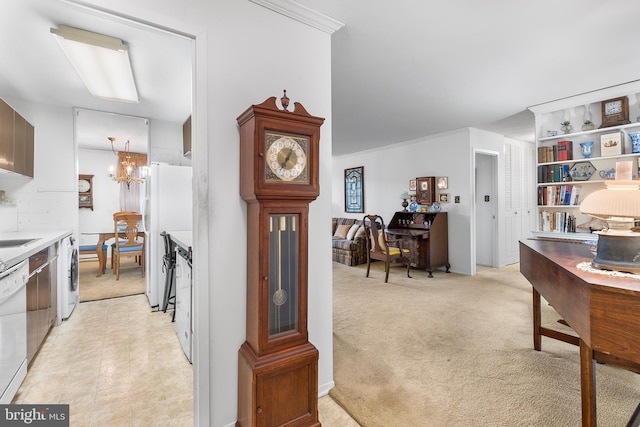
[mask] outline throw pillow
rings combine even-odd
[[[340,226],[339,224],[334,234],[334,237],[342,239],[345,239],[349,230],[351,226],[352,225],[341,224]]]
[[[360,225],[359,224],[355,224],[351,226],[346,236],[346,239],[349,240],[353,240],[356,234],[360,227]]]
[[[378,231],[378,243],[381,249],[382,250],[386,250],[385,238],[382,230]],[[375,250],[375,243],[373,240],[373,231],[372,229],[370,233],[371,239],[371,250]]]
[[[378,238],[379,244],[381,248],[383,251],[387,249],[386,244],[385,236],[384,231],[380,230],[378,234]]]
[[[360,226],[360,227],[357,231],[354,237],[354,239],[358,239],[360,237],[365,235],[365,228],[364,226]]]

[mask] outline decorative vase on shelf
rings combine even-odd
[[[441,207],[439,203],[440,202],[435,201],[430,205],[429,210],[429,212],[439,212],[441,211]]]
[[[586,141],[588,142],[584,142],[580,143],[581,151],[582,154],[584,158],[590,158],[592,151],[593,141]]]
[[[629,136],[631,138],[632,144],[632,154],[636,154],[640,153],[640,132],[631,132],[630,131]]]
[[[415,196],[411,196],[410,199],[410,203],[408,208],[409,210],[409,212],[417,212],[420,206],[416,201]]]

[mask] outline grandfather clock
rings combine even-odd
[[[308,256],[308,206],[319,194],[319,145],[320,127],[325,119],[310,115],[301,104],[295,102],[293,111],[288,111],[289,100],[285,91],[281,100],[282,110],[276,104],[276,97],[271,97],[261,104],[251,106],[237,118],[240,130],[240,195],[247,203],[247,303],[246,340],[239,350],[238,426],[246,427],[301,426],[320,426],[318,419],[318,351],[308,340],[307,322]]]

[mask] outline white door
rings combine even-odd
[[[504,246],[504,260],[505,264],[512,264],[519,261],[519,242],[522,230],[522,206],[521,199],[522,183],[520,175],[521,169],[521,154],[522,150],[517,142],[512,142],[505,140],[504,150],[505,170],[505,203],[504,222],[505,220],[503,248]]]

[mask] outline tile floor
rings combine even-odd
[[[52,329],[29,368],[28,374],[12,403],[62,403],[70,405],[70,425],[74,427],[193,426],[193,396],[192,366],[185,357],[176,336],[170,313],[152,312],[144,295],[126,297],[82,303],[78,305],[69,320]],[[319,401],[319,416],[323,427],[340,427],[359,426],[328,395]]]

